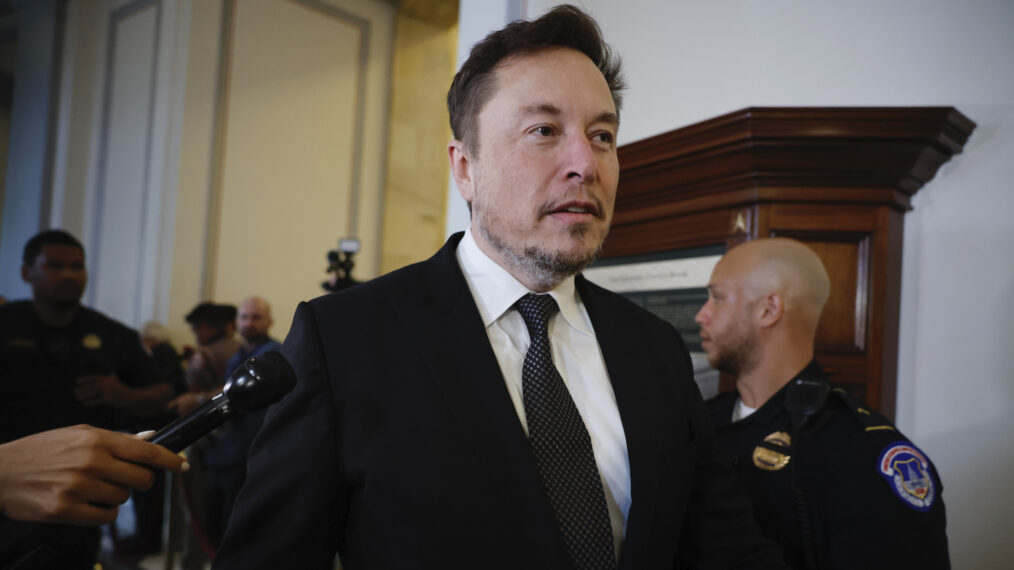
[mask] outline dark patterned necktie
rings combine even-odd
[[[548,337],[548,321],[558,308],[552,296],[527,294],[516,303],[528,329],[531,341],[523,365],[523,398],[530,442],[549,498],[576,569],[612,569],[616,567],[611,526],[602,483],[596,466],[590,437],[570,394],[553,362]]]

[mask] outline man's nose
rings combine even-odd
[[[696,314],[694,318],[695,323],[699,325],[703,325],[706,318],[706,310],[707,304],[706,302]]]
[[[589,140],[584,135],[569,138],[566,147],[567,173],[568,179],[575,178],[584,183],[589,183],[594,181],[597,175],[598,163],[598,158]]]

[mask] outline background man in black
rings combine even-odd
[[[829,278],[818,256],[801,242],[782,238],[754,240],[731,249],[715,267],[709,285],[709,299],[695,319],[701,327],[702,346],[714,367],[736,376],[737,392],[717,396],[708,403],[723,448],[735,462],[763,532],[782,546],[788,562],[796,568],[845,569],[949,568],[945,515],[940,478],[925,454],[864,403],[830,387],[814,356],[814,341],[820,315],[829,294]],[[789,402],[806,393],[817,408],[804,423],[791,417]]]
[[[131,417],[150,417],[160,412],[174,392],[167,383],[158,382],[154,366],[142,348],[137,332],[79,304],[87,281],[83,246],[71,235],[60,230],[47,230],[28,240],[23,253],[22,278],[32,287],[32,300],[12,302],[0,307],[0,370],[4,370],[0,387],[0,444],[56,428],[81,424],[111,429],[127,425]],[[34,531],[34,525],[4,521],[2,560],[8,561],[37,548],[52,553],[51,567],[92,568],[99,542],[97,529],[55,525]]]

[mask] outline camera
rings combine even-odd
[[[331,292],[336,292],[358,284],[359,283],[350,275],[354,266],[353,256],[360,251],[360,242],[358,238],[353,237],[339,238],[338,248],[327,252],[328,266],[324,272],[332,274],[328,280],[321,283],[323,290]]]

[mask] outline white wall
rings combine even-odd
[[[510,22],[523,17],[525,11],[524,0],[459,0],[458,41],[457,57],[458,67],[467,59],[473,45],[483,39],[486,35]],[[459,193],[452,177],[450,177],[446,216],[446,235],[463,230],[469,226],[469,215],[466,203]]]
[[[1014,559],[1014,542],[1008,538],[1014,523],[1014,498],[1007,484],[1014,469],[1014,352],[1010,347],[1014,329],[1014,256],[1009,252],[1014,235],[1014,77],[1014,3],[1007,1],[897,0],[887,3],[875,0],[830,3],[789,0],[688,2],[667,0],[586,0],[577,2],[597,18],[608,41],[624,58],[628,84],[619,139],[623,144],[749,106],[954,105],[979,125],[961,155],[956,156],[918,193],[906,218],[897,417],[900,428],[933,457],[945,483],[953,567],[974,569],[1007,568]],[[525,14],[535,18],[557,2],[528,0]]]

